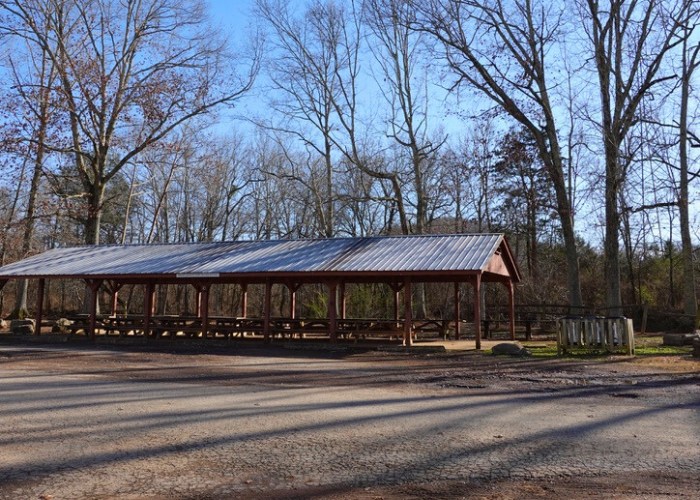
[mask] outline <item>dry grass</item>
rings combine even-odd
[[[670,372],[677,373],[700,373],[700,358],[691,357],[691,355],[655,356],[645,355],[647,356],[637,356],[633,362],[641,366],[659,369]]]

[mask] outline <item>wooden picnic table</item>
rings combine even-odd
[[[338,337],[357,340],[380,337],[401,339],[403,334],[403,321],[371,318],[346,318],[337,320],[337,331]],[[272,337],[291,338],[322,338],[330,335],[330,320],[326,318],[298,318],[276,317],[270,320],[269,330]],[[207,326],[207,338],[240,338],[261,336],[265,329],[265,321],[261,318],[218,316],[209,316]],[[201,338],[203,329],[202,318],[190,315],[156,315],[151,317],[149,327],[150,335],[154,337],[181,338]],[[101,315],[96,318],[96,333],[105,335],[138,336],[145,334],[145,318],[140,315],[119,315],[115,316]],[[432,335],[446,338],[451,321],[426,319],[428,320],[413,320],[412,330],[416,336],[428,336]],[[89,326],[88,315],[74,315],[69,318],[73,323],[67,327],[73,333],[87,333]]]

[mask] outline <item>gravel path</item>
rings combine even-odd
[[[700,378],[697,373],[675,374],[659,373],[627,363],[567,363],[518,359],[499,360],[481,355],[334,354],[252,350],[202,354],[77,347],[0,345],[0,499],[148,498],[356,498],[565,497],[582,490],[593,496],[651,497],[694,496],[700,488]]]

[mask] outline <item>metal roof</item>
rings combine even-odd
[[[487,271],[493,258],[502,258],[513,281],[520,281],[519,272],[503,234],[458,234],[324,239],[247,241],[183,244],[86,246],[54,249],[0,268],[0,279],[77,277],[82,278],[98,277],[115,279],[131,277],[153,278],[160,277],[206,277],[217,276],[243,279],[251,275],[287,276],[306,273],[350,275],[360,273],[396,274],[433,273],[475,273]]]

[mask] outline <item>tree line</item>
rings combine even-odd
[[[617,315],[624,303],[648,303],[697,315],[694,244],[698,236],[695,202],[697,99],[693,89],[700,46],[697,29],[699,2],[692,0],[311,0],[307,1],[259,0],[251,1],[250,30],[228,34],[215,27],[202,0],[10,0],[0,3],[1,81],[0,91],[0,265],[52,247],[79,244],[167,243],[246,239],[296,238],[490,231],[507,233],[526,278],[519,295],[522,302],[600,305]],[[27,284],[19,284],[13,309],[26,309]],[[419,309],[433,308],[424,288],[418,288]]]

